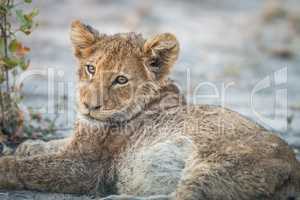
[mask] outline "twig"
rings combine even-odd
[[[4,30],[3,34],[4,42],[4,55],[6,59],[8,57],[8,53],[7,48],[8,48],[7,33],[7,29],[6,31],[7,25],[7,13],[5,13],[3,20],[4,18]],[[9,73],[7,68],[5,68],[6,82],[6,90],[9,95]],[[10,4],[10,0],[7,0],[7,6],[8,8]]]
[[[2,88],[0,85],[0,103],[1,111],[1,115],[0,124],[2,128],[4,124],[4,103],[3,105],[4,97],[2,92]],[[1,19],[0,20],[1,20],[0,27],[1,33],[1,37],[5,38],[5,30],[3,25],[4,21],[4,17],[5,16],[1,15]],[[4,65],[1,65],[0,68],[0,73],[1,75],[4,74]],[[4,49],[5,51],[5,46]]]
[[[0,123],[1,127],[3,127],[4,121],[4,109],[3,100],[3,96],[1,86],[0,87],[0,104],[1,114]]]

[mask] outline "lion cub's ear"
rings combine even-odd
[[[176,38],[173,34],[168,33],[164,33],[162,34],[156,35],[156,36],[146,41],[144,45],[144,52],[146,56],[145,64],[148,69],[155,74],[155,77],[159,80],[160,80],[166,77],[169,73],[173,65],[177,59],[178,58],[179,50],[179,44]]]
[[[77,20],[77,21],[72,22],[71,27],[71,32],[70,34],[71,40],[75,50],[75,55],[78,57],[84,57],[91,53],[92,49],[91,47],[93,46],[99,37],[99,34],[97,30],[88,25],[86,25]]]

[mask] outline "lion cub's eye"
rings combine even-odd
[[[88,74],[93,75],[94,75],[96,70],[94,66],[89,64],[86,65],[86,70]]]
[[[120,75],[119,77],[118,75],[114,81],[114,84],[126,84],[128,81],[127,77]]]

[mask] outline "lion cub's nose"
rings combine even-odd
[[[84,105],[88,110],[92,111],[93,110],[97,110],[101,108],[103,106],[99,104],[97,105],[92,105],[85,102],[84,101]]]

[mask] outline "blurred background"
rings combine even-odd
[[[176,35],[181,45],[181,52],[180,57],[171,75],[178,83],[190,102],[223,105],[241,113],[263,125],[267,128],[275,131],[299,152],[300,148],[300,42],[300,0],[181,0],[131,0],[64,0],[36,1],[32,3],[40,10],[37,19],[39,26],[32,34],[30,38],[23,40],[25,44],[31,47],[30,57],[31,63],[30,67],[37,75],[24,79],[23,93],[26,106],[31,106],[49,115],[57,115],[61,130],[57,135],[64,136],[70,132],[75,118],[75,89],[76,61],[73,55],[69,35],[70,24],[73,20],[78,19],[96,28],[101,32],[110,34],[133,31],[142,33],[145,38],[163,32],[170,32]],[[49,103],[49,98],[54,101]]]

